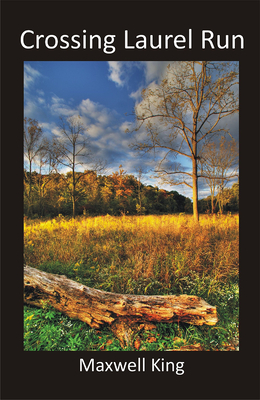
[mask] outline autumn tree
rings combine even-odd
[[[49,215],[58,215],[64,207],[66,200],[64,194],[66,188],[66,184],[63,178],[60,174],[53,172],[52,174],[46,175],[42,177],[42,213],[44,216],[46,212]]]
[[[104,213],[113,213],[112,201],[114,193],[114,186],[110,176],[100,176],[99,180],[100,182],[100,194],[102,201],[102,209]]]
[[[115,192],[115,196],[118,200],[119,202],[119,206],[121,209],[121,213],[125,214],[126,210],[127,200],[132,193],[133,189],[132,185],[130,184],[128,174],[127,176],[124,170],[123,169],[121,164],[119,167],[119,172],[117,171],[111,175],[111,179],[113,183]]]
[[[61,166],[71,169],[71,181],[68,186],[71,195],[73,214],[73,218],[75,218],[76,212],[76,203],[78,199],[77,192],[77,188],[79,181],[85,174],[77,174],[77,168],[87,163],[92,165],[95,171],[104,169],[104,163],[95,160],[94,161],[89,138],[86,134],[84,125],[80,116],[73,116],[68,118],[60,117],[61,122],[59,134],[53,140],[50,150],[53,167],[57,172],[60,166]]]
[[[86,170],[83,172],[78,172],[77,175],[82,175],[79,180],[77,189],[79,201],[82,210],[84,215],[91,209],[98,213],[100,208],[100,190],[98,177],[96,172],[91,170]]]
[[[131,147],[142,153],[153,153],[157,156],[158,164],[156,168],[157,176],[163,178],[164,182],[174,185],[186,185],[193,189],[193,213],[195,221],[199,221],[198,204],[198,174],[199,151],[203,142],[217,134],[225,132],[223,127],[222,120],[238,111],[238,97],[236,89],[238,82],[237,66],[235,63],[203,61],[192,61],[190,62],[176,62],[169,64],[165,77],[159,84],[153,83],[142,92],[142,101],[135,106],[136,126],[135,131],[139,131],[141,140],[137,138]],[[176,156],[188,159],[190,163],[190,170],[177,160]]]

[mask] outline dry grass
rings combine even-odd
[[[132,281],[145,280],[154,280],[164,287],[170,288],[177,280],[189,275],[193,272],[203,276],[207,276],[214,280],[224,282],[238,275],[239,255],[239,221],[238,216],[201,216],[199,226],[194,224],[192,216],[181,215],[165,216],[96,217],[90,218],[66,219],[62,217],[46,221],[24,221],[24,257],[27,264],[34,267],[53,262],[63,264],[65,269],[72,265],[74,272],[82,277],[82,272],[91,271],[103,281],[102,277],[109,276],[109,282],[114,277],[118,281],[123,279],[122,290],[132,292],[131,288],[126,286]]]

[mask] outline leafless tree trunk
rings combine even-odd
[[[140,216],[141,215],[144,213],[145,209],[146,208],[142,207],[142,184],[141,180],[143,176],[143,170],[141,167],[137,170],[138,174],[138,178],[137,182],[138,188],[137,186],[138,199],[137,212]]]
[[[157,176],[162,178],[164,182],[174,185],[186,185],[193,189],[193,212],[195,221],[199,221],[198,204],[198,173],[199,149],[205,140],[227,130],[219,126],[219,122],[224,118],[238,111],[238,97],[236,89],[238,74],[235,64],[224,62],[195,61],[191,62],[175,62],[169,65],[165,78],[158,85],[152,84],[142,92],[143,99],[135,108],[135,112],[137,124],[135,131],[146,131],[146,138],[132,144],[132,148],[142,153],[160,152],[158,158]],[[176,158],[187,157],[191,163],[191,170],[187,171],[182,167],[181,163],[172,161]]]

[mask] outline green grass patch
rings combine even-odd
[[[211,304],[216,306],[219,320],[215,326],[196,326],[183,323],[157,323],[155,331],[141,331],[137,337],[141,344],[136,348],[135,339],[130,347],[122,349],[118,340],[107,327],[102,327],[98,330],[93,329],[81,321],[72,319],[48,306],[42,309],[28,306],[24,306],[24,350],[29,351],[121,351],[125,350],[138,351],[163,351],[173,349],[177,350],[185,346],[195,345],[199,344],[206,351],[236,350],[239,333],[239,296],[238,283],[215,285],[206,277],[203,282],[198,278],[179,280],[179,284],[175,286],[175,291],[164,290],[166,294],[187,294],[198,295]],[[140,280],[134,286],[135,292],[138,284],[140,293],[144,294],[148,291],[146,283]],[[95,286],[103,289],[105,285],[97,284]],[[150,288],[156,288],[156,281]]]

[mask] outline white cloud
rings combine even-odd
[[[155,85],[161,81],[164,77],[166,73],[167,67],[171,62],[167,61],[145,61],[143,62],[137,62],[133,63],[133,65],[143,70],[145,81],[145,86],[149,85]],[[130,93],[129,97],[134,99],[137,102],[141,100],[142,96],[142,91],[145,87],[144,88],[143,83],[137,90],[131,93]]]
[[[45,130],[51,130],[54,125],[55,127],[55,123],[52,123],[42,122],[41,125]]]
[[[101,136],[104,131],[103,129],[98,126],[94,124],[90,124],[92,125],[87,126],[87,133],[90,137],[95,138],[97,138]]]
[[[108,61],[109,67],[109,79],[116,83],[116,85],[121,86],[123,86],[125,82],[122,78],[123,72],[123,63],[118,61],[110,61],[109,63]]]
[[[124,133],[125,133],[127,129],[131,130],[133,125],[132,124],[132,123],[128,121],[125,121],[120,125],[119,130]]]
[[[132,64],[143,70],[145,81],[145,85],[141,84],[136,91],[130,93],[129,97],[135,100],[135,104],[140,106],[141,102],[144,106],[144,102],[142,100],[142,93],[143,89],[147,89],[149,88],[154,90],[157,88],[161,81],[165,76],[167,71],[167,66],[171,63],[168,61],[147,61],[143,62],[140,62]]]
[[[39,122],[46,119],[46,115],[44,105],[45,104],[41,102],[41,100],[36,97],[35,99],[34,96],[25,95],[24,110],[24,116],[30,118],[38,120]]]
[[[80,114],[83,118],[86,124],[92,124],[92,132],[94,126],[101,128],[109,126],[112,126],[115,122],[121,118],[116,111],[109,109],[98,103],[94,102],[89,99],[84,99],[80,104],[78,108]]]
[[[54,95],[52,98],[50,107],[53,114],[62,113],[62,115],[69,115],[78,114],[81,116],[85,129],[86,135],[91,138],[91,147],[93,153],[97,159],[105,160],[116,169],[124,160],[128,159],[129,145],[131,138],[125,134],[125,129],[129,127],[130,125],[128,121],[124,121],[120,115],[117,112],[89,99],[82,100],[80,104],[73,109],[70,108],[63,99]],[[51,133],[57,136],[60,136],[60,130],[58,125],[45,123],[43,127]]]
[[[100,104],[92,101],[89,99],[84,99],[86,100],[82,100],[79,106],[79,109],[80,113],[92,119],[99,120],[100,120],[101,116],[103,115],[107,115],[108,113],[108,109],[107,109]]]
[[[43,97],[45,94],[43,90],[37,90],[38,95]]]
[[[52,132],[55,136],[62,137],[63,137],[61,129],[57,126],[56,126],[52,128]]]
[[[49,108],[52,114],[54,115],[61,116],[65,116],[69,117],[75,115],[79,114],[78,113],[77,109],[73,109],[68,106],[65,102],[64,99],[57,97],[59,96],[53,95],[51,99],[51,103],[49,106]]]
[[[24,114],[26,117],[38,120],[44,120],[46,117],[44,109],[45,102],[44,95],[44,91],[40,90],[33,91],[36,80],[43,76],[42,74],[30,65],[25,63],[24,66]]]
[[[63,99],[58,97],[58,96],[54,94],[51,99],[53,105],[54,104],[59,104],[65,101]]]
[[[125,86],[128,82],[131,76],[133,69],[137,68],[143,71],[144,75],[144,81],[145,85],[151,84],[151,82],[159,82],[163,77],[165,75],[166,69],[170,62],[168,61],[151,61],[139,62],[133,61],[129,62],[115,61],[108,62],[109,68],[109,74],[108,78],[112,81],[119,87]],[[130,93],[129,97],[135,100],[140,100],[141,96],[142,89],[144,88],[143,83],[137,90]]]
[[[37,78],[41,76],[41,73],[35,69],[33,68],[28,64],[24,64],[24,87],[25,89],[29,89],[29,88],[34,82]]]
[[[146,83],[149,83],[153,81],[159,81],[165,74],[167,66],[171,63],[168,61],[152,61],[154,62],[149,61],[147,62],[142,62],[143,66],[144,66]]]
[[[142,86],[138,89],[137,90],[137,91],[130,93],[129,97],[132,98],[137,101],[141,99],[142,90],[145,88]]]
[[[43,104],[45,104],[45,99],[41,97],[38,97],[38,103]]]

